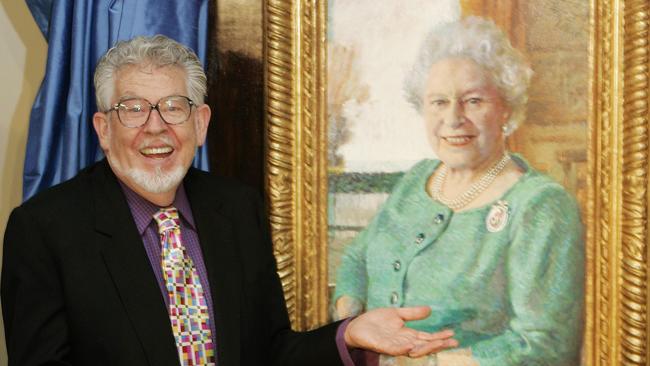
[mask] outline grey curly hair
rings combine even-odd
[[[127,41],[119,41],[101,57],[96,67],[94,79],[97,106],[101,112],[109,109],[115,85],[114,81],[115,73],[121,68],[128,65],[151,65],[159,67],[174,65],[179,67],[185,71],[188,97],[198,105],[203,104],[207,89],[207,78],[200,61],[197,56],[191,49],[164,35],[157,35],[149,37],[139,36]]]
[[[407,100],[420,112],[422,107],[422,101],[425,85],[431,66],[439,60],[458,57],[470,59],[485,68],[492,76],[494,82],[512,111],[510,118],[506,124],[506,135],[511,133],[524,121],[528,96],[527,91],[533,72],[521,53],[513,47],[502,31],[490,20],[478,17],[467,17],[458,21],[442,24],[431,31],[426,37],[420,48],[419,52],[413,67],[406,77],[404,85]]]

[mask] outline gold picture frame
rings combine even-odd
[[[586,365],[644,365],[648,363],[648,228],[649,119],[650,5],[647,0],[591,0],[590,90],[588,167],[588,188],[585,223],[587,229],[586,298],[584,360]],[[310,329],[326,322],[328,310],[327,269],[327,164],[326,117],[326,1],[310,0],[264,0],[265,127],[266,131],[265,176],[273,241],[292,323],[295,329]]]

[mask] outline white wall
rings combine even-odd
[[[6,222],[11,209],[21,203],[22,187],[22,173],[30,109],[44,74],[47,52],[47,44],[23,0],[0,0],[0,238],[4,237]],[[6,353],[4,345],[4,331],[0,329],[0,365],[6,365]]]

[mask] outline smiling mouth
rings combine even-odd
[[[454,146],[461,146],[465,145],[469,143],[473,140],[474,136],[450,136],[446,137],[443,137],[443,140],[448,144]]]
[[[173,153],[174,149],[170,146],[165,146],[163,147],[147,147],[140,150],[141,154],[148,158],[159,159],[163,159],[169,156]]]

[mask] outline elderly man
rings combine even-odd
[[[255,193],[231,181],[189,168],[196,150],[205,140],[211,110],[203,103],[207,79],[194,52],[163,35],[122,42],[107,52],[98,64],[94,78],[98,109],[92,120],[106,159],[80,172],[75,178],[40,194],[12,211],[5,235],[2,281],[2,303],[10,365],[176,365],[322,365],[351,364],[358,347],[391,354],[420,355],[456,345],[449,331],[432,334],[416,332],[404,326],[404,321],[428,316],[428,308],[380,309],[303,334],[291,330],[272,251],[262,203]]]

